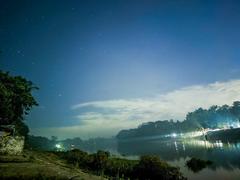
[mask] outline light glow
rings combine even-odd
[[[58,149],[61,149],[62,148],[61,144],[57,144],[54,146]]]

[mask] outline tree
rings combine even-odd
[[[51,142],[52,140],[55,144],[57,142],[58,138],[57,136],[51,136]]]
[[[25,114],[26,115],[27,115],[33,106],[37,106],[38,105],[35,99],[32,94],[33,89],[34,90],[39,88],[35,86],[34,87],[33,83],[20,76],[12,76],[7,72],[0,71],[0,125],[15,125],[16,129],[16,133],[24,135],[28,132],[28,129],[26,125],[22,122]]]
[[[94,169],[95,169],[103,174],[104,174],[104,171],[106,167],[110,153],[105,151],[99,150],[98,150],[96,154],[93,155],[94,159],[93,163]]]
[[[234,103],[233,101],[233,106],[231,107],[231,111],[234,116],[235,114],[235,116],[240,122],[240,101],[235,101]]]
[[[15,126],[15,131],[16,129],[15,134],[16,135],[21,135],[25,137],[27,137],[28,133],[29,133],[29,129],[27,125],[22,121],[16,121],[12,124]]]
[[[160,159],[158,156],[150,155],[145,155],[141,157],[139,163],[134,167],[135,171],[134,173],[138,180],[143,180],[150,179],[148,180],[154,179],[152,180],[161,179],[167,180],[180,179],[185,179],[182,175],[178,168],[173,167],[168,164]]]

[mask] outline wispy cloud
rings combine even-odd
[[[58,135],[63,133],[69,136],[94,137],[95,136],[108,136],[115,135],[120,129],[133,128],[144,122],[169,119],[180,120],[184,120],[186,114],[191,111],[199,107],[207,108],[213,105],[231,104],[233,101],[240,100],[240,80],[233,80],[225,82],[217,82],[212,84],[191,86],[179,89],[165,94],[157,95],[154,97],[149,98],[125,99],[119,99],[100,101],[87,102],[74,105],[70,108],[76,112],[85,108],[89,110],[82,112],[77,115],[77,119],[79,120],[79,125],[68,127],[60,127],[52,128],[51,131],[56,133]],[[45,132],[51,130],[47,128]]]

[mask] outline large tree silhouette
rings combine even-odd
[[[25,135],[28,131],[27,127],[23,122],[24,115],[27,115],[32,107],[38,105],[35,99],[32,94],[33,89],[38,89],[37,87],[33,85],[33,83],[20,76],[12,76],[7,72],[0,71],[0,125],[15,125],[17,133]]]

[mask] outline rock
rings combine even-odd
[[[24,146],[24,142],[25,138],[22,136],[1,136],[0,139],[0,154],[1,154],[18,155],[22,153]]]

